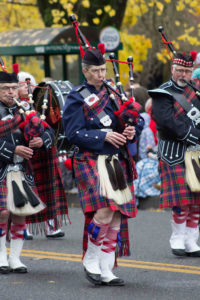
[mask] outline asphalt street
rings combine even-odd
[[[172,255],[169,247],[170,227],[170,211],[150,210],[139,210],[137,218],[129,220],[131,251],[131,257],[117,259],[119,266],[114,273],[124,279],[126,283],[125,287],[95,287],[86,280],[84,274],[81,261],[82,245],[83,216],[80,207],[70,207],[69,213],[72,224],[63,226],[65,233],[65,238],[47,240],[45,236],[34,236],[33,241],[26,241],[22,255],[22,261],[27,265],[29,273],[25,274],[15,274],[1,275],[0,286],[0,300],[75,300],[79,299],[84,300],[98,300],[117,299],[154,300],[185,300],[200,299],[200,258],[178,258]]]

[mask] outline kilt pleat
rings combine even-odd
[[[7,208],[7,191],[6,178],[4,178],[0,183],[0,210],[3,210]]]
[[[50,151],[36,151],[34,155],[32,165],[34,176],[35,183],[37,187],[39,196],[46,205],[45,209],[39,213],[26,218],[26,223],[40,223],[46,221],[50,219],[56,219],[61,226],[62,220],[64,220],[66,215],[68,218],[68,209],[66,195],[65,193],[61,176],[61,171],[59,167],[59,163],[57,155],[56,147],[53,145]]]
[[[159,165],[159,169],[161,180],[161,185],[160,204],[160,208],[177,206],[188,205],[195,205],[195,204],[199,205],[200,203],[200,192],[191,192],[191,191],[185,180],[185,165],[184,163],[173,165],[175,166],[170,166],[166,163],[160,160]]]
[[[132,193],[132,201],[128,203],[122,205],[118,205],[111,199],[105,197],[100,194],[99,184],[99,180],[97,166],[97,155],[89,152],[81,153],[75,154],[73,161],[73,165],[78,192],[81,206],[84,213],[94,212],[99,209],[106,207],[110,207],[111,210],[118,210],[124,215],[128,217],[135,217],[137,213],[136,200],[135,201],[133,182],[128,181],[128,177],[125,164],[122,160],[120,162],[124,172],[127,183]]]

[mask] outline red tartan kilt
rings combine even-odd
[[[99,186],[97,164],[97,155],[89,152],[84,153],[79,153],[75,155],[73,162],[73,166],[75,174],[75,177],[79,194],[80,201],[83,212],[86,213],[94,212],[104,207],[110,207],[111,210],[118,210],[124,215],[128,217],[135,217],[137,213],[136,200],[135,201],[133,182],[128,182],[126,168],[125,164],[122,160],[120,162],[124,171],[125,176],[130,189],[132,193],[132,202],[121,205],[117,205],[113,200],[107,198],[100,195]]]
[[[170,166],[166,163],[160,160],[159,165],[159,170],[161,178],[161,185],[160,204],[160,208],[169,207],[187,205],[200,205],[200,192],[197,193],[191,192],[185,180],[185,167],[184,163],[173,165],[175,166]]]
[[[58,218],[58,216],[68,216],[68,209],[66,196],[61,176],[61,172],[57,155],[57,148],[53,145],[49,151],[35,151],[34,158],[32,162],[32,166],[33,170],[35,183],[37,187],[39,196],[42,201],[46,204],[46,208],[41,212],[37,214],[27,217],[26,220],[27,223],[38,223],[46,221],[52,219]]]

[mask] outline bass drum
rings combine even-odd
[[[73,87],[72,83],[68,81],[49,81],[45,82],[40,82],[33,92],[33,97],[35,105],[35,110],[42,114],[42,107],[46,88],[49,88],[47,108],[45,112],[46,119],[44,120],[55,130],[56,141],[58,150],[61,154],[61,152],[70,151],[71,145],[66,138],[62,124],[62,118],[64,105],[66,100],[67,96]]]

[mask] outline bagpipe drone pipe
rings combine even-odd
[[[134,77],[133,76],[133,59],[131,56],[127,58],[127,62],[121,61],[115,59],[115,53],[109,53],[109,59],[104,60],[112,63],[115,77],[115,82],[112,80],[103,80],[103,84],[106,88],[115,110],[115,115],[117,116],[122,128],[124,128],[127,124],[135,126],[137,124],[141,107],[139,103],[135,102],[133,88]],[[73,14],[69,17],[75,30],[76,35],[78,43],[79,43],[80,51],[81,58],[83,58],[85,51],[83,51],[92,48],[88,41],[81,31],[78,22]],[[131,94],[131,97],[128,99],[126,94],[120,81],[119,71],[118,70],[117,63],[126,63],[129,67],[129,78]],[[105,44],[99,44],[98,47],[99,50],[104,56],[105,52]]]
[[[141,105],[135,101],[134,97],[133,86],[134,79],[133,74],[133,58],[128,56],[127,62],[120,61],[115,59],[114,53],[110,53],[109,58],[104,60],[107,62],[111,62],[112,64],[115,77],[115,81],[108,79],[103,80],[102,83],[103,84],[111,102],[114,110],[114,114],[117,116],[119,127],[118,125],[117,132],[122,133],[127,125],[136,126],[138,125],[138,121],[142,123],[141,129],[143,126],[143,120],[140,115]],[[80,29],[77,21],[74,15],[70,15],[70,20],[75,30],[76,35],[77,39],[80,49],[80,53],[82,60],[86,50],[95,49],[90,45],[88,41],[83,34]],[[129,99],[127,96],[120,81],[119,71],[118,70],[117,63],[126,63],[129,67],[129,79],[131,92],[131,96]],[[133,179],[133,175],[132,170],[133,162],[128,150],[128,145],[120,146],[120,153],[126,161],[128,175],[131,180]],[[98,48],[102,55],[105,56],[105,44],[98,44]]]
[[[30,140],[34,137],[40,136],[44,131],[44,128],[49,125],[54,130],[55,134],[56,144],[58,151],[63,151],[72,147],[66,138],[62,124],[62,117],[63,109],[66,99],[66,97],[72,89],[73,85],[70,81],[50,81],[42,82],[36,85],[37,86],[31,84],[30,78],[26,78],[24,83],[26,83],[28,87],[28,99],[24,100],[18,99],[13,99],[17,105],[20,112],[23,118],[23,122],[20,124],[20,128],[24,130],[24,134],[26,141]],[[6,67],[1,57],[0,58],[0,65],[3,71],[7,73]],[[18,64],[13,64],[13,70],[17,75],[19,71]]]
[[[186,181],[188,185],[193,192],[199,192],[200,190],[200,145],[198,144],[188,147],[185,153],[186,178]],[[169,56],[174,63],[178,63],[178,54],[173,45],[171,41],[169,41],[163,27],[159,25],[158,30],[161,35],[162,40],[166,49],[167,49],[168,53]],[[196,120],[198,121],[200,117],[200,112],[195,106],[191,106],[191,111],[187,112],[187,116],[191,119],[195,121]],[[196,87],[194,82],[190,81],[190,82],[182,78],[181,80],[186,83],[186,85],[192,88],[196,95],[199,100],[200,100],[200,90]],[[196,51],[190,51],[190,55],[192,60],[195,61],[197,53]],[[169,54],[172,53],[172,56]],[[178,102],[181,104],[179,101]]]

